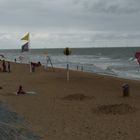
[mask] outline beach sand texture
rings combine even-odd
[[[55,69],[54,73],[51,68],[46,71],[41,67],[38,67],[34,73],[29,73],[29,66],[26,64],[17,64],[11,63],[11,73],[0,73],[0,85],[3,89],[0,89],[0,98],[2,102],[8,106],[10,110],[19,114],[26,121],[28,125],[26,127],[45,139],[46,140],[140,140],[140,82],[138,81],[122,79],[108,76],[103,76],[95,74],[87,73],[76,71],[70,71],[70,80],[68,83],[66,80],[66,71],[62,69]],[[18,90],[19,85],[22,85],[25,91],[33,91],[37,94],[17,95],[13,94]],[[130,97],[123,97],[122,90],[122,86],[124,83],[128,83],[130,87]]]

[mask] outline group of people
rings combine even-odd
[[[41,63],[40,62],[36,63],[35,62],[31,62],[31,72],[35,72],[35,67],[37,67],[41,66]]]
[[[1,60],[2,62],[2,72],[11,72],[11,65],[9,61]]]

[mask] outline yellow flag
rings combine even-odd
[[[23,40],[29,41],[29,33],[28,33],[23,37],[20,39]]]

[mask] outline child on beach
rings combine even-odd
[[[21,85],[20,85],[18,90],[17,93],[18,94],[26,94],[25,90],[24,92],[23,90]]]

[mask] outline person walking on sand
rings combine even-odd
[[[11,72],[11,66],[9,61],[8,64],[8,72]]]

